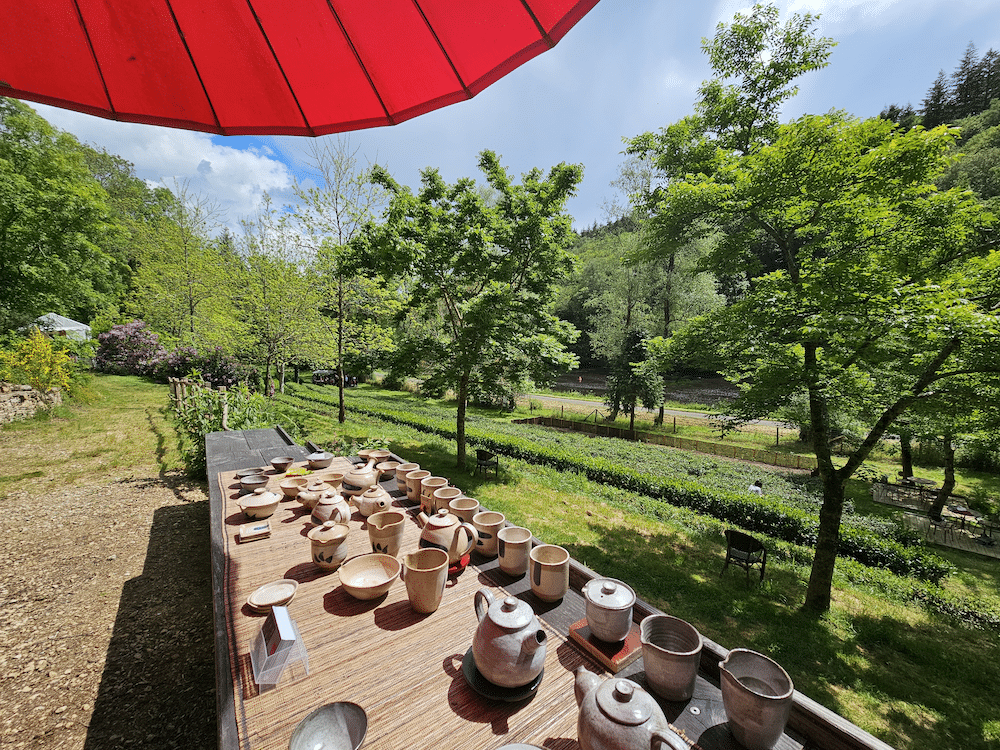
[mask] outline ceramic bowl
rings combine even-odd
[[[380,473],[380,479],[394,479],[396,470],[400,463],[395,461],[384,461],[377,464],[376,468]]]
[[[266,487],[268,481],[268,477],[262,474],[255,474],[240,478],[240,482],[242,490],[247,493],[252,492],[257,489]]]
[[[285,473],[288,469],[295,461],[294,457],[285,456],[272,458],[270,462],[276,472],[281,473]]]
[[[383,449],[378,449],[374,450],[371,450],[368,457],[369,459],[374,458],[376,463],[391,460],[392,455],[391,451]]]
[[[338,702],[325,705],[313,711],[300,722],[293,731],[289,744],[289,750],[315,750],[315,748],[327,748],[331,750],[358,750],[365,739],[368,723],[365,710],[356,704],[347,702]]]
[[[361,600],[370,600],[387,593],[399,576],[401,565],[398,559],[387,554],[373,553],[361,555],[345,562],[340,569],[340,581],[346,591],[354,597]]]
[[[251,468],[247,468],[241,469],[236,472],[236,476],[237,480],[241,480],[245,477],[248,476],[264,474],[266,469],[259,467],[255,467]]]
[[[308,455],[307,458],[309,468],[315,470],[329,467],[333,461],[334,455],[328,452],[320,451]]]
[[[300,491],[306,487],[310,481],[308,477],[287,477],[280,482],[279,486],[285,496],[291,498],[297,497]]]
[[[247,601],[248,606],[253,610],[259,613],[269,612],[272,606],[286,606],[295,597],[299,583],[293,579],[281,579],[261,586],[250,595]]]

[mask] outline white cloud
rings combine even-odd
[[[74,134],[81,141],[118,155],[134,164],[137,176],[152,184],[162,184],[172,189],[176,183],[186,183],[190,192],[208,197],[221,208],[224,223],[235,230],[241,218],[251,216],[260,205],[264,191],[270,193],[278,205],[288,198],[293,177],[287,165],[278,159],[274,151],[256,138],[249,147],[247,141],[239,138],[232,146],[217,142],[210,134],[160,127],[111,121],[71,111],[40,105],[33,105],[43,117],[56,127]]]

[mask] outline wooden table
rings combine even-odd
[[[355,600],[340,587],[338,573],[323,574],[311,563],[308,513],[295,501],[284,501],[271,519],[272,537],[238,545],[235,532],[244,520],[236,503],[235,469],[264,464],[272,457],[285,454],[302,458],[307,453],[278,430],[211,434],[208,439],[215,597],[216,647],[220,749],[284,749],[296,724],[317,706],[340,699],[360,704],[368,714],[369,726],[365,749],[496,748],[519,741],[554,750],[578,750],[573,670],[581,664],[607,678],[601,666],[568,637],[569,626],[586,616],[580,586],[597,574],[574,562],[571,569],[571,591],[559,602],[549,605],[535,598],[525,577],[514,579],[499,570],[496,561],[473,557],[473,564],[450,582],[438,611],[418,616],[409,606],[403,584],[398,582],[386,596],[368,603]],[[529,700],[516,703],[491,702],[470,689],[461,672],[461,659],[470,647],[477,623],[472,599],[479,588],[520,597],[531,604],[549,634],[544,675],[537,693]],[[260,585],[283,577],[299,580],[298,594],[288,607],[308,650],[310,671],[307,677],[299,670],[272,690],[260,694],[253,681],[248,651],[263,619],[245,604],[250,593]],[[706,750],[739,748],[728,729],[718,684],[718,663],[728,651],[706,638],[694,697],[686,703],[659,702],[669,720],[692,745]],[[788,730],[775,749],[844,748],[891,750],[888,746],[797,692]],[[350,555],[371,551],[361,516],[355,512],[348,543]],[[411,516],[404,539],[403,552],[416,548],[420,529]],[[645,685],[641,658],[619,673]],[[394,506],[414,514],[392,480],[382,484],[395,495]],[[641,600],[635,605],[634,621],[657,611]],[[346,467],[349,459],[339,458],[328,471]]]

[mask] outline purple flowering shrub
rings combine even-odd
[[[158,362],[155,370],[151,375],[156,379],[164,382],[170,377],[188,377],[195,373],[207,383],[216,388],[222,386],[232,388],[238,384],[254,381],[257,370],[242,364],[232,357],[226,354],[218,347],[205,354],[199,354],[196,349],[182,345]]]
[[[147,327],[146,323],[140,320],[134,320],[130,323],[116,325],[106,332],[99,335],[95,363],[98,370],[114,374],[141,375],[150,375],[167,355],[166,349],[161,344],[158,335]]]

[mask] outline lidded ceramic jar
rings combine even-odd
[[[306,458],[309,469],[313,470],[325,468],[329,467],[333,461],[334,455],[331,453],[323,451],[318,451],[308,455]]]
[[[488,589],[481,589],[475,594],[474,605],[479,622],[473,641],[473,657],[476,667],[485,679],[495,685],[511,688],[527,685],[540,675],[544,666],[547,636],[531,607],[527,602],[512,596],[496,600]]]
[[[593,578],[582,587],[582,592],[586,600],[586,613],[588,625],[594,636],[603,641],[612,643],[624,640],[632,627],[632,614],[636,596],[632,588],[620,580],[609,578]]]
[[[328,521],[323,524],[310,530],[307,535],[311,542],[312,561],[323,570],[332,571],[337,569],[346,558],[348,550],[345,544],[349,531],[349,525],[332,521]]]
[[[237,501],[246,516],[251,519],[259,520],[268,518],[275,512],[281,499],[280,495],[268,491],[264,488],[257,488],[252,494],[244,496]]]

